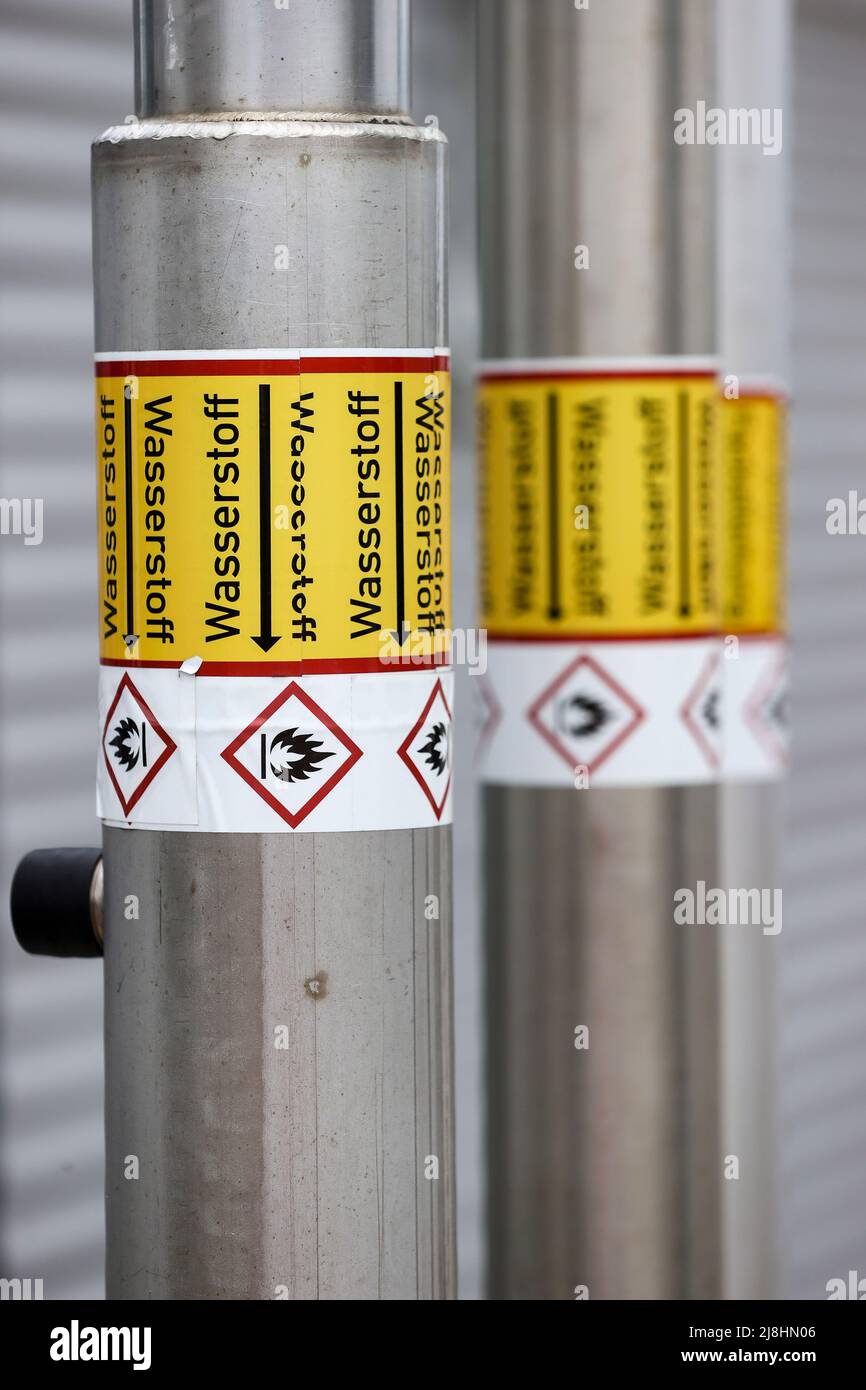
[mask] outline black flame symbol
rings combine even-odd
[[[110,741],[110,745],[114,750],[114,755],[120,764],[128,771],[132,771],[135,767],[143,753],[143,743],[142,732],[134,720],[128,717],[124,717],[114,730],[114,736]]]
[[[772,700],[767,710],[769,721],[782,730],[786,730],[789,724],[789,709],[787,692],[782,691]]]
[[[702,710],[703,717],[708,727],[713,730],[718,730],[721,724],[720,703],[721,693],[719,689],[715,689],[710,692],[705,701]]]
[[[437,777],[442,775],[448,764],[450,750],[449,745],[448,733],[445,723],[439,722],[434,725],[427,735],[427,742],[416,750],[420,754],[425,757],[429,766]]]
[[[600,731],[612,718],[611,712],[599,701],[587,695],[577,695],[564,698],[560,703],[557,715],[557,722],[561,732],[572,738],[580,738],[592,735]],[[575,712],[583,716],[582,721],[574,724],[568,724],[569,717]]]
[[[319,764],[328,758],[334,756],[333,752],[319,752],[323,744],[307,734],[300,733],[295,727],[281,732],[272,739],[270,744],[271,770],[274,776],[287,783],[307,780],[310,775],[321,771]]]

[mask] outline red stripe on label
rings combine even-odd
[[[217,359],[135,360],[96,361],[95,374],[97,378],[176,376],[213,376],[217,375],[260,376],[298,376],[300,371],[300,365],[297,359]]]
[[[733,404],[743,400],[785,405],[789,403],[789,395],[781,389],[775,393],[766,389],[753,391],[741,387],[738,397],[725,397],[725,402]]]
[[[631,632],[609,633],[509,633],[488,631],[488,641],[492,643],[513,644],[563,644],[586,643],[633,643],[719,639],[728,634],[722,629],[697,631],[671,631],[655,633],[635,633]]]
[[[717,380],[719,373],[712,370],[682,369],[671,368],[666,370],[648,369],[608,370],[604,371],[590,370],[586,371],[574,370],[522,370],[518,372],[482,372],[477,380],[484,384],[519,384],[522,380],[537,383],[560,381],[658,380]]]
[[[417,357],[384,356],[341,357],[304,356],[302,363],[297,359],[222,359],[218,358],[143,360],[121,359],[95,362],[95,376],[99,378],[179,376],[298,376],[301,372],[313,374],[341,374],[362,373],[403,374],[450,370],[450,356],[432,353]]]
[[[423,373],[430,370],[446,371],[450,369],[450,358],[446,356],[431,354],[418,357],[380,357],[376,356],[336,357],[302,356],[302,373],[327,374],[375,373],[396,374]]]
[[[369,674],[400,672],[449,667],[451,663],[448,653],[439,655],[406,657],[403,661],[381,661],[377,658],[359,659],[311,659],[303,661],[264,663],[204,662],[195,674],[199,677],[295,677],[307,675]],[[176,661],[141,660],[117,658],[103,658],[99,665],[107,667],[172,670],[179,670],[181,663]]]

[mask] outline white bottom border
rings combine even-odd
[[[775,781],[785,776],[790,756],[789,688],[789,646],[783,636],[739,637],[732,659],[725,661],[725,692],[726,726],[724,769],[726,781]]]
[[[449,670],[390,670],[380,673],[301,676],[198,677],[175,670],[101,667],[99,683],[98,814],[108,825],[126,828],[233,833],[310,833],[435,827],[452,821],[452,746],[453,672]]]
[[[731,640],[721,638],[596,642],[490,642],[487,672],[475,680],[479,723],[478,764],[481,780],[489,784],[542,787],[612,787],[708,784],[724,781],[771,781],[784,776],[788,758],[787,713],[787,645],[782,637]]]
[[[479,677],[482,712],[479,758],[481,780],[492,784],[544,787],[590,787],[683,785],[718,782],[722,769],[721,715],[723,695],[722,639],[698,638],[688,640],[529,643],[491,642],[486,676]]]

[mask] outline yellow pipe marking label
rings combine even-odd
[[[489,364],[481,373],[479,411],[482,527],[482,622],[493,638],[650,638],[691,636],[719,630],[721,605],[719,563],[721,535],[717,432],[718,386],[713,362],[655,358],[631,365],[580,361]]]
[[[451,624],[450,557],[450,379],[447,353],[399,349],[386,351],[100,354],[96,366],[101,658],[105,664],[177,666],[197,656],[207,674],[373,671],[412,647],[415,666],[425,654],[433,665],[444,661]]]
[[[724,475],[724,555],[723,608],[725,631],[737,635],[781,632],[785,626],[784,595],[786,409],[784,396],[777,391],[754,391],[722,402],[723,471]]]

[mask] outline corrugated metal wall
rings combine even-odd
[[[29,961],[10,940],[6,907],[8,878],[20,853],[39,845],[99,842],[93,795],[95,619],[89,143],[93,135],[130,108],[132,80],[128,5],[112,0],[4,0],[0,46],[0,184],[2,188],[0,334],[0,496],[44,499],[44,541],[28,548],[18,537],[0,537],[0,880],[2,891],[0,1028],[2,1033],[0,1182],[3,1196],[2,1272],[6,1276],[43,1277],[46,1297],[101,1297],[103,1232],[101,1003],[102,973],[97,963]]]
[[[795,764],[790,786],[787,830],[782,998],[782,1132],[783,1292],[799,1298],[824,1298],[827,1280],[857,1269],[866,1278],[866,717],[866,537],[828,537],[825,528],[826,501],[855,490],[866,497],[866,78],[866,3],[817,0],[804,6],[797,38],[795,81],[794,383],[796,392],[792,494],[792,601]]]
[[[102,1282],[101,972],[95,964],[28,961],[11,943],[4,903],[10,872],[21,852],[39,844],[92,842],[95,660],[88,159],[90,137],[128,111],[132,77],[127,0],[4,0],[0,49],[0,278],[0,497],[43,497],[46,539],[40,548],[0,537],[0,1101],[0,1274],[45,1278],[47,1297],[100,1297]],[[796,760],[789,801],[783,974],[782,1197],[784,1232],[783,1290],[788,1296],[822,1297],[827,1279],[866,1265],[866,719],[866,538],[830,539],[824,530],[825,500],[866,486],[866,147],[866,2],[818,0],[806,6],[798,39],[795,280],[795,469],[792,489]],[[454,348],[467,366],[475,349],[474,215],[471,99],[471,24],[465,0],[416,0],[417,115],[438,114],[454,143]],[[464,773],[458,837],[458,1002],[462,1294],[477,1297],[480,1266],[480,1011],[475,807]],[[470,393],[465,380],[458,396],[456,561],[461,623],[471,622],[474,560]],[[463,679],[464,739],[468,740],[470,680]]]

